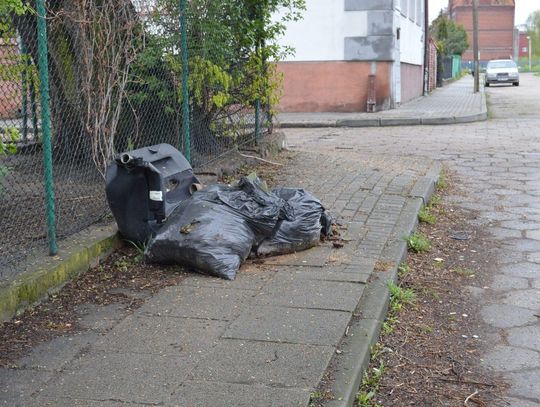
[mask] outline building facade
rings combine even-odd
[[[354,112],[367,111],[369,98],[374,104],[375,111],[391,108],[423,94],[424,86],[425,0],[306,0],[307,9],[302,20],[288,23],[285,36],[281,40],[281,44],[294,47],[296,53],[287,60],[278,64],[278,70],[284,74],[283,95],[278,110],[286,112]]]
[[[485,65],[489,60],[496,59],[513,59],[515,54],[514,51],[515,35],[514,31],[515,0],[478,0],[478,28],[479,58],[481,65]],[[462,62],[467,63],[474,60],[473,48],[473,33],[472,0],[449,0],[448,11],[449,17],[457,23],[463,25],[467,32],[469,41],[469,49],[462,55]]]

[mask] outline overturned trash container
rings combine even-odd
[[[107,170],[106,177],[106,193],[109,205],[118,226],[120,233],[127,239],[137,243],[147,242],[154,232],[158,229],[177,206],[184,200],[190,197],[193,191],[198,188],[199,182],[195,176],[189,163],[177,149],[168,144],[158,144],[117,155]]]

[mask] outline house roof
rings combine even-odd
[[[515,0],[479,0],[479,5],[489,5],[498,6],[496,5],[505,6],[515,6]],[[466,6],[464,7],[472,6],[472,0],[449,0],[449,9],[457,7],[461,7]]]

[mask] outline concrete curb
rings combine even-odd
[[[370,361],[370,347],[378,341],[381,328],[387,314],[390,297],[388,286],[388,281],[397,281],[399,264],[407,258],[407,247],[404,237],[408,236],[416,229],[418,222],[417,216],[424,203],[428,202],[435,189],[441,167],[437,162],[430,169],[425,176],[420,178],[415,186],[417,196],[411,195],[401,213],[393,232],[393,240],[385,248],[381,256],[381,260],[392,264],[391,270],[378,273],[374,271],[365,289],[349,326],[348,335],[343,338],[339,348],[342,353],[334,356],[331,365],[335,372],[333,385],[331,389],[334,399],[324,405],[332,407],[348,407],[353,405],[365,371]]]
[[[58,290],[67,282],[96,264],[121,244],[115,228],[111,226],[101,227],[94,226],[87,229],[79,234],[74,236],[62,244],[62,248],[57,256],[40,258],[28,267],[28,271],[18,276],[14,280],[4,283],[0,287],[0,321],[6,321],[12,318],[13,316],[43,299],[50,293]]]
[[[445,125],[469,123],[484,121],[488,118],[487,110],[484,107],[481,112],[469,115],[445,117],[428,117],[430,118],[420,117],[394,118],[389,117],[349,119],[330,120],[326,121],[298,122],[282,122],[278,123],[280,128],[309,128],[342,127],[358,128],[371,127],[411,126],[420,125]],[[485,101],[483,103],[485,107]]]

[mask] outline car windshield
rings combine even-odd
[[[515,62],[513,61],[507,60],[509,61],[492,61],[488,63],[487,67],[488,69],[493,68],[515,68],[516,66]]]

